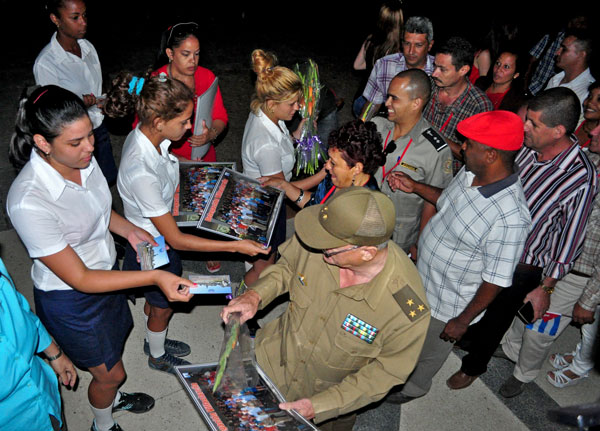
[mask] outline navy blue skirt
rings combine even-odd
[[[127,301],[126,295],[122,293],[87,294],[76,290],[64,290],[44,291],[34,288],[34,298],[36,309],[36,313],[49,332],[73,363],[80,368],[89,368],[104,364],[108,370],[120,361],[126,339],[133,324],[132,316]]]
[[[143,288],[144,296],[149,304],[158,308],[169,308],[170,304],[167,298],[158,286],[148,286]],[[181,277],[183,271],[182,264],[179,254],[172,248],[168,248],[167,252],[169,259],[169,264],[158,268],[157,269],[166,271]],[[123,271],[128,271],[141,270],[140,264],[137,260],[137,253],[128,242],[127,242],[122,268]]]

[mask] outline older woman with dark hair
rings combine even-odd
[[[318,185],[314,193],[301,189],[297,184],[278,179],[262,177],[264,184],[277,187],[285,191],[287,197],[302,208],[311,205],[325,203],[337,190],[352,186],[364,186],[379,191],[374,175],[378,168],[384,164],[385,160],[382,148],[382,139],[374,123],[354,120],[347,123],[337,130],[332,132],[329,137],[328,159],[325,165],[327,175]]]

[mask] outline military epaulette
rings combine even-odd
[[[420,299],[409,285],[405,285],[402,289],[393,295],[394,298],[410,321],[412,322],[418,319],[429,311],[429,308],[426,302]]]
[[[445,140],[436,130],[432,128],[428,128],[421,134],[433,145],[437,152],[441,151],[444,148],[448,146],[447,142]]]

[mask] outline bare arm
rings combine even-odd
[[[435,206],[443,190],[443,189],[425,184],[415,181],[409,176],[401,172],[395,171],[390,173],[388,178],[388,182],[392,191],[400,190],[406,193],[416,193],[431,204]]]
[[[109,292],[141,286],[158,285],[170,301],[188,301],[191,297],[186,289],[178,291],[179,285],[190,286],[194,285],[190,281],[164,271],[155,270],[147,271],[124,271],[94,270],[87,268],[73,249],[69,245],[57,253],[39,259],[59,278],[74,289],[87,293],[96,293]]]
[[[500,286],[483,281],[472,300],[459,315],[448,322],[440,336],[444,340],[452,342],[460,340],[468,328],[470,323],[482,312],[485,310],[502,289]]]
[[[204,251],[209,252],[214,251],[237,252],[253,256],[259,254],[267,254],[271,248],[265,249],[261,245],[251,240],[231,241],[224,241],[212,240],[193,235],[187,234],[180,231],[173,217],[169,212],[161,216],[149,218],[159,232],[164,236],[167,243],[174,248],[179,250],[196,251]]]

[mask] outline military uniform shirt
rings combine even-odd
[[[444,189],[452,179],[452,152],[444,140],[428,121],[422,117],[408,133],[395,141],[397,147],[395,151],[387,156],[385,167],[386,174],[392,170],[402,172],[410,176],[413,180]],[[393,239],[405,252],[413,244],[417,243],[424,201],[417,193],[406,193],[399,190],[394,192],[390,189],[387,178],[383,179],[383,169],[379,169],[375,175],[381,189],[394,203],[396,211],[396,224],[393,235]],[[373,120],[384,141],[389,132],[388,146],[393,136],[394,123],[382,117],[375,117]],[[404,155],[399,165],[394,167],[411,139],[410,147]]]
[[[423,345],[430,317],[424,289],[416,269],[408,257],[391,241],[388,246],[388,254],[384,268],[369,283],[340,288],[339,268],[324,262],[322,254],[307,251],[295,236],[281,246],[282,256],[278,263],[267,268],[252,289],[260,295],[262,308],[284,292],[289,291],[290,303],[285,313],[258,332],[256,340],[256,356],[259,364],[284,394],[288,402],[308,397],[314,406],[316,423],[353,411],[384,397],[393,386],[403,383],[413,370]]]

